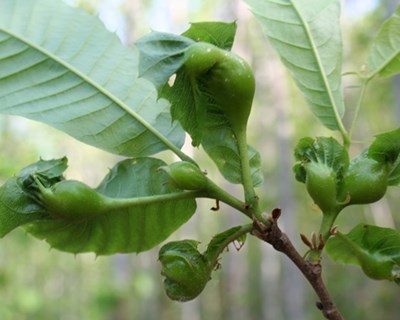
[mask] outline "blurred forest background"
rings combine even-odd
[[[92,254],[73,255],[49,249],[48,245],[25,234],[22,229],[17,229],[0,241],[0,320],[44,319],[75,320],[81,319],[146,320],[212,319],[246,320],[310,320],[323,318],[315,306],[316,296],[301,275],[288,260],[260,241],[249,237],[244,247],[238,253],[232,246],[221,261],[222,268],[216,272],[203,293],[198,299],[182,304],[169,301],[164,294],[157,256],[157,248],[145,253],[96,257]],[[100,17],[111,31],[116,31],[125,45],[133,45],[137,39],[152,30],[180,33],[188,28],[188,22],[217,20],[238,22],[238,31],[234,51],[245,57],[254,67],[257,80],[256,100],[249,126],[250,143],[261,151],[264,167],[265,183],[258,191],[267,211],[279,206],[283,210],[282,225],[301,252],[307,251],[299,236],[300,232],[309,235],[318,229],[320,214],[314,208],[302,185],[296,182],[292,173],[293,147],[301,136],[335,135],[321,126],[314,118],[271,47],[262,35],[259,26],[242,0],[70,0],[68,2]],[[81,180],[95,187],[119,158],[80,143],[47,126],[20,118],[0,116],[0,183],[40,157],[47,159],[67,156],[69,160],[68,178]],[[324,255],[324,275],[334,300],[347,319],[400,319],[400,289],[392,283],[369,280],[355,267],[334,264]],[[344,41],[344,72],[361,70],[370,41],[383,21],[393,12],[399,1],[347,0],[343,2],[342,28]],[[355,135],[356,140],[371,141],[374,134],[397,127],[400,121],[400,78],[374,80],[369,86]],[[192,238],[207,243],[211,236],[227,228],[243,222],[241,215],[234,214],[225,206],[217,213],[210,211],[213,201],[199,201],[198,212],[186,226],[169,239]],[[400,229],[400,217],[396,208],[400,207],[399,189],[391,188],[388,196],[373,205],[356,208],[350,207],[339,217],[338,224],[345,233],[360,222],[370,222]],[[344,89],[347,105],[346,122],[350,121],[358,93],[356,76],[344,76]],[[214,179],[219,177],[214,165],[199,151],[187,147],[187,151],[195,156]],[[221,180],[221,185],[235,193],[241,190]],[[358,153],[364,145],[360,142],[351,152]]]

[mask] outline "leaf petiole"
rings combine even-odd
[[[245,198],[246,206],[248,210],[252,211],[252,215],[248,214],[250,216],[255,215],[259,221],[264,221],[264,218],[262,217],[257,194],[256,193],[253,184],[249,159],[248,154],[248,150],[246,130],[246,125],[242,125],[244,126],[233,131],[236,137],[239,151],[241,168],[242,179],[242,183],[244,190],[244,194]]]
[[[240,240],[253,230],[254,227],[253,224],[247,224],[245,225],[238,226],[227,230],[213,237],[213,238],[208,245],[207,250],[203,253],[207,258],[208,262],[211,267],[214,267],[218,262],[219,257],[229,244],[235,241],[244,242]]]
[[[184,191],[182,192],[177,192],[165,194],[148,196],[141,197],[127,198],[113,198],[106,196],[106,204],[110,209],[110,211],[125,209],[132,207],[147,205],[172,201],[195,198],[200,196],[201,193],[198,191]]]
[[[149,205],[153,204],[186,199],[203,198],[208,198],[220,201],[236,209],[251,218],[251,214],[244,203],[219,187],[215,183],[208,179],[208,185],[207,189],[194,191],[186,191],[170,193],[166,194],[131,198],[116,198],[106,197],[108,206],[113,210],[111,211],[138,206]]]
[[[354,113],[351,125],[349,132],[349,138],[350,142],[351,142],[355,127],[357,119],[358,119],[359,113],[360,110],[364,99],[366,89],[368,85],[370,79],[366,78],[365,77],[362,81],[362,82],[360,85],[360,92],[359,96]],[[347,146],[346,146],[347,148],[349,147]]]

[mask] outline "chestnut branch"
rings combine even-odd
[[[308,260],[301,256],[288,237],[278,226],[278,220],[281,213],[281,209],[273,209],[271,217],[267,218],[268,226],[254,218],[253,223],[254,228],[252,234],[258,238],[272,245],[274,249],[285,254],[298,268],[306,278],[316,293],[320,300],[316,304],[317,308],[321,311],[326,319],[333,320],[342,320],[344,319],[335,305],[322,279],[322,268],[319,260],[313,261]]]

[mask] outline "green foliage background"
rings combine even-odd
[[[269,247],[250,237],[245,247],[237,254],[233,247],[221,260],[222,270],[216,273],[200,298],[192,302],[181,304],[169,301],[163,292],[156,249],[137,255],[119,255],[97,258],[90,254],[76,256],[51,250],[46,243],[35,240],[20,230],[16,230],[0,241],[0,319],[195,319],[272,319],[276,320],[321,319],[320,312],[314,308],[315,297],[298,271],[293,269],[289,262]],[[169,14],[167,29],[160,31],[179,32],[185,29],[187,21],[212,20],[238,20],[238,36],[235,49],[255,66],[258,84],[256,105],[250,120],[250,142],[260,149],[264,165],[266,184],[262,196],[268,208],[279,207],[283,209],[285,229],[296,242],[299,232],[309,234],[318,228],[319,213],[312,208],[312,203],[305,193],[303,186],[296,182],[291,172],[293,162],[292,149],[301,136],[331,135],[314,118],[292,82],[287,77],[274,51],[263,39],[258,25],[242,1],[208,1],[163,2],[165,18]],[[46,126],[18,118],[0,117],[0,183],[17,173],[19,169],[39,158],[69,157],[68,178],[76,178],[95,186],[118,158],[82,144]],[[367,279],[357,268],[333,264],[324,256],[327,284],[338,306],[348,319],[398,319],[400,292],[394,284]],[[399,80],[375,80],[369,87],[355,139],[371,138],[373,134],[398,126],[400,118],[398,93],[400,88]],[[344,71],[358,70],[366,47],[388,12],[388,2],[362,17],[345,12],[342,22],[345,45]],[[354,209],[349,207],[339,218],[338,224],[350,229],[361,220],[399,229],[400,221],[396,208],[400,205],[396,190],[390,190],[386,198],[371,206]],[[198,215],[172,238],[195,238],[207,240],[223,226],[232,225],[242,221],[240,217],[231,216],[225,208],[215,214],[208,209],[215,204],[209,201],[201,201]],[[160,1],[126,1],[121,15],[127,19],[125,42],[129,43],[148,32]],[[347,75],[344,79],[346,98],[350,107],[355,104],[355,78]],[[78,1],[95,13],[101,1]],[[205,158],[203,162],[212,176],[218,170]],[[221,181],[222,185],[236,193],[236,187]],[[304,252],[305,248],[298,240],[296,245]],[[361,150],[351,150],[356,154]]]

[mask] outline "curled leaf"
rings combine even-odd
[[[389,172],[388,183],[389,186],[398,185],[400,182],[400,128],[393,130],[388,132],[382,133],[376,136],[374,141],[371,145],[368,150],[368,156],[373,159],[381,163],[387,164]]]
[[[19,176],[10,179],[0,189],[0,238],[18,226],[23,226],[26,231],[37,238],[45,240],[54,248],[71,253],[93,252],[99,255],[146,251],[163,241],[193,215],[196,209],[196,202],[192,195],[166,183],[169,178],[166,173],[158,169],[166,165],[163,161],[151,158],[127,159],[116,164],[96,189],[91,188],[80,181],[66,180],[62,174],[66,167],[66,158],[57,160],[42,160],[25,168]]]
[[[159,254],[159,259],[162,265],[161,275],[165,276],[164,287],[167,294],[172,300],[180,301],[182,302],[191,300],[195,298],[202,292],[210,278],[211,269],[205,257],[197,250],[198,242],[193,240],[184,240],[180,241],[169,242],[160,249]]]
[[[400,235],[397,231],[393,229],[363,224],[360,224],[349,232],[348,234],[344,234],[338,231],[329,239],[326,246],[326,250],[329,256],[335,261],[348,264],[352,264],[360,266],[366,275],[372,279],[393,281],[398,283],[400,278]]]
[[[320,137],[314,138],[306,137],[299,141],[295,149],[295,157],[298,162],[294,166],[295,177],[299,181],[305,183],[309,194],[314,201],[324,213],[333,212],[336,214],[339,209],[340,205],[337,201],[338,188],[344,171],[346,170],[349,164],[349,159],[348,154],[344,147],[332,137]]]
[[[218,234],[213,237],[209,243],[206,250],[204,254],[210,262],[210,264],[214,266],[222,253],[230,243],[234,243],[235,247],[239,249],[243,246],[246,240],[247,233],[250,232],[249,226],[239,226],[233,227]]]

